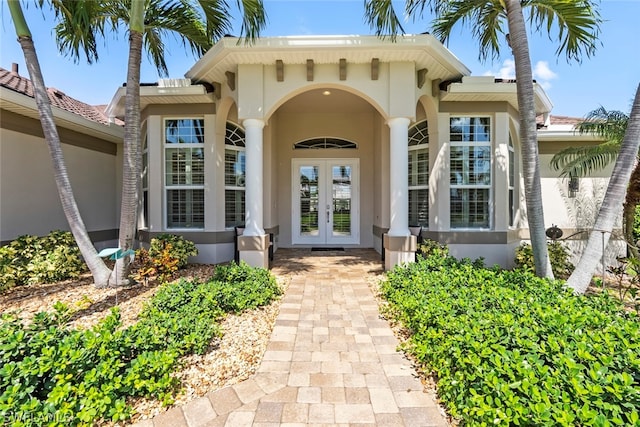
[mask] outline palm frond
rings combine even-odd
[[[628,124],[629,116],[623,112],[615,110],[609,111],[602,106],[597,109],[590,112],[585,116],[585,120],[577,124],[576,129],[580,134],[590,133],[611,141],[616,141],[621,144]]]
[[[396,13],[391,0],[365,0],[365,20],[371,28],[375,29],[375,35],[385,37],[390,36],[391,40],[395,40],[396,35],[404,33],[404,29]]]
[[[568,61],[573,60],[580,62],[584,56],[590,57],[594,54],[599,43],[600,26],[603,22],[594,0],[522,0],[522,7],[530,9],[530,22],[533,29],[539,32],[546,32],[551,40],[553,33],[557,34],[559,45],[556,51],[557,56],[564,52]]]
[[[91,1],[63,0],[51,0],[51,6],[58,22],[54,28],[57,44],[60,51],[78,62],[83,55],[89,64],[99,60],[97,44],[97,37],[104,37],[105,23],[105,15],[102,6],[99,2]]]
[[[483,61],[490,57],[494,58],[498,57],[501,43],[504,35],[504,28],[506,21],[506,13],[500,0],[467,1],[463,0],[453,0],[446,2],[440,2],[436,10],[437,15],[432,25],[433,34],[444,43],[448,40],[454,28],[459,25],[469,25],[474,38],[480,42],[479,59]]]
[[[551,160],[550,164],[553,169],[560,172],[560,175],[564,177],[582,177],[587,176],[596,171],[601,170],[616,160],[620,147],[620,142],[609,141],[598,145],[586,147],[571,147],[563,150],[555,154]]]
[[[242,24],[240,33],[241,37],[244,37],[247,43],[253,43],[259,36],[261,31],[265,28],[267,21],[266,12],[262,0],[237,0],[237,5],[241,12],[242,16]]]

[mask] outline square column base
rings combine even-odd
[[[269,268],[269,256],[270,236],[267,234],[260,236],[238,236],[238,248],[240,261],[243,261],[250,266],[261,268]]]
[[[415,262],[415,255],[417,248],[417,237],[412,235],[406,236],[389,236],[386,234],[383,235],[383,249],[385,252],[385,270],[393,269],[397,265]]]

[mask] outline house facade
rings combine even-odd
[[[43,236],[54,230],[69,230],[54,180],[51,158],[42,130],[30,80],[19,73],[18,65],[14,63],[12,71],[0,68],[0,246],[24,234]],[[110,123],[102,108],[89,105],[70,97],[60,90],[49,87],[48,93],[60,139],[68,174],[78,206],[92,241],[99,249],[117,245],[119,220],[121,169],[122,162],[121,151],[123,132],[122,122]]]
[[[146,238],[167,231],[178,232],[198,244],[201,259],[216,262],[232,259],[236,226],[245,229],[239,243],[241,258],[255,265],[265,265],[270,236],[275,247],[372,247],[384,253],[387,267],[412,259],[416,244],[410,226],[421,226],[422,236],[448,244],[454,256],[477,258],[482,255],[489,264],[511,265],[515,248],[528,237],[520,173],[518,108],[515,82],[472,76],[466,66],[430,34],[400,37],[395,43],[372,36],[331,36],[262,38],[250,46],[233,37],[223,39],[186,72],[186,79],[160,81],[158,85],[142,87],[143,133],[145,137],[144,226]],[[541,137],[544,158],[562,144],[595,142],[590,138],[567,133],[554,135],[562,141]],[[535,84],[536,110],[545,124],[553,105],[541,87]],[[566,223],[560,204],[553,204],[546,221],[576,230],[583,225]],[[120,88],[106,112],[116,118],[124,112],[124,88]],[[545,188],[545,197],[564,198],[555,187],[556,174]]]
[[[161,233],[177,233],[196,243],[200,252],[195,261],[213,263],[230,261],[238,249],[241,259],[258,266],[268,266],[269,248],[374,248],[383,254],[386,267],[413,260],[417,229],[423,237],[447,244],[455,257],[484,257],[488,265],[512,266],[515,248],[529,237],[520,168],[519,116],[515,82],[484,76],[471,76],[467,67],[430,34],[400,37],[394,42],[371,36],[330,36],[262,38],[250,45],[231,37],[223,38],[186,72],[185,79],[166,79],[141,86],[142,132],[144,142],[140,238],[144,242]],[[535,84],[535,106],[540,119],[539,134],[546,227],[557,224],[578,251],[595,217],[610,171],[572,183],[549,168],[549,159],[563,147],[602,142],[573,131],[574,122],[551,116],[552,104],[543,89]],[[124,88],[119,88],[104,113],[113,121],[124,118]],[[113,166],[115,177],[104,177],[117,199],[120,164]]]

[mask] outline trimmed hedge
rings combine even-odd
[[[576,297],[559,282],[540,279],[529,272],[479,268],[470,262],[437,256],[429,257],[405,268],[395,268],[381,285],[381,292],[390,304],[390,312],[410,330],[411,335],[405,349],[436,376],[439,395],[453,417],[468,425],[497,425],[574,426],[640,425],[640,326],[637,316],[623,311],[616,300],[606,295]]]

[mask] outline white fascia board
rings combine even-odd
[[[51,105],[52,111],[55,119],[68,122],[81,127],[87,129],[87,134],[118,143],[122,141],[124,133],[123,127],[111,124],[109,125],[99,123],[85,118],[81,116],[55,106]],[[35,99],[0,86],[0,99],[17,105],[26,109],[31,109],[39,120],[39,113]]]
[[[581,134],[575,130],[566,130],[562,131],[558,130],[557,131],[551,130],[538,130],[537,135],[539,142],[545,142],[564,141],[568,142],[572,141],[581,142],[587,142],[598,143],[605,142],[605,140],[592,134]]]
[[[441,66],[455,75],[465,76],[470,74],[470,70],[449,50],[432,36],[428,34],[418,35],[398,35],[394,41],[375,36],[358,36],[354,35],[330,36],[293,36],[260,38],[250,45],[246,44],[244,39],[228,37],[222,39],[215,45],[185,73],[185,77],[190,78],[196,81],[201,80],[218,64],[222,62],[230,55],[241,53],[246,61],[247,55],[254,55],[258,56],[268,52],[277,53],[279,58],[287,62],[287,52],[298,53],[302,51],[309,53],[309,58],[313,58],[313,52],[328,51],[336,52],[342,51],[346,54],[350,51],[370,50],[374,52],[379,51],[382,59],[385,52],[393,52],[397,50],[412,51],[418,56],[426,53],[437,59]]]
[[[121,86],[116,91],[116,92],[107,106],[105,110],[105,114],[109,117],[110,122],[113,122],[115,117],[117,117],[116,112],[121,101],[124,97],[126,92],[126,88]]]
[[[213,102],[213,95],[208,93],[204,86],[199,84],[188,86],[140,86],[140,93],[141,107],[145,98],[152,98],[158,96],[204,96],[209,101]],[[125,102],[126,96],[126,87],[120,87],[105,110],[105,114],[112,120],[116,117],[120,117],[124,115]],[[152,101],[148,103],[154,103]]]

